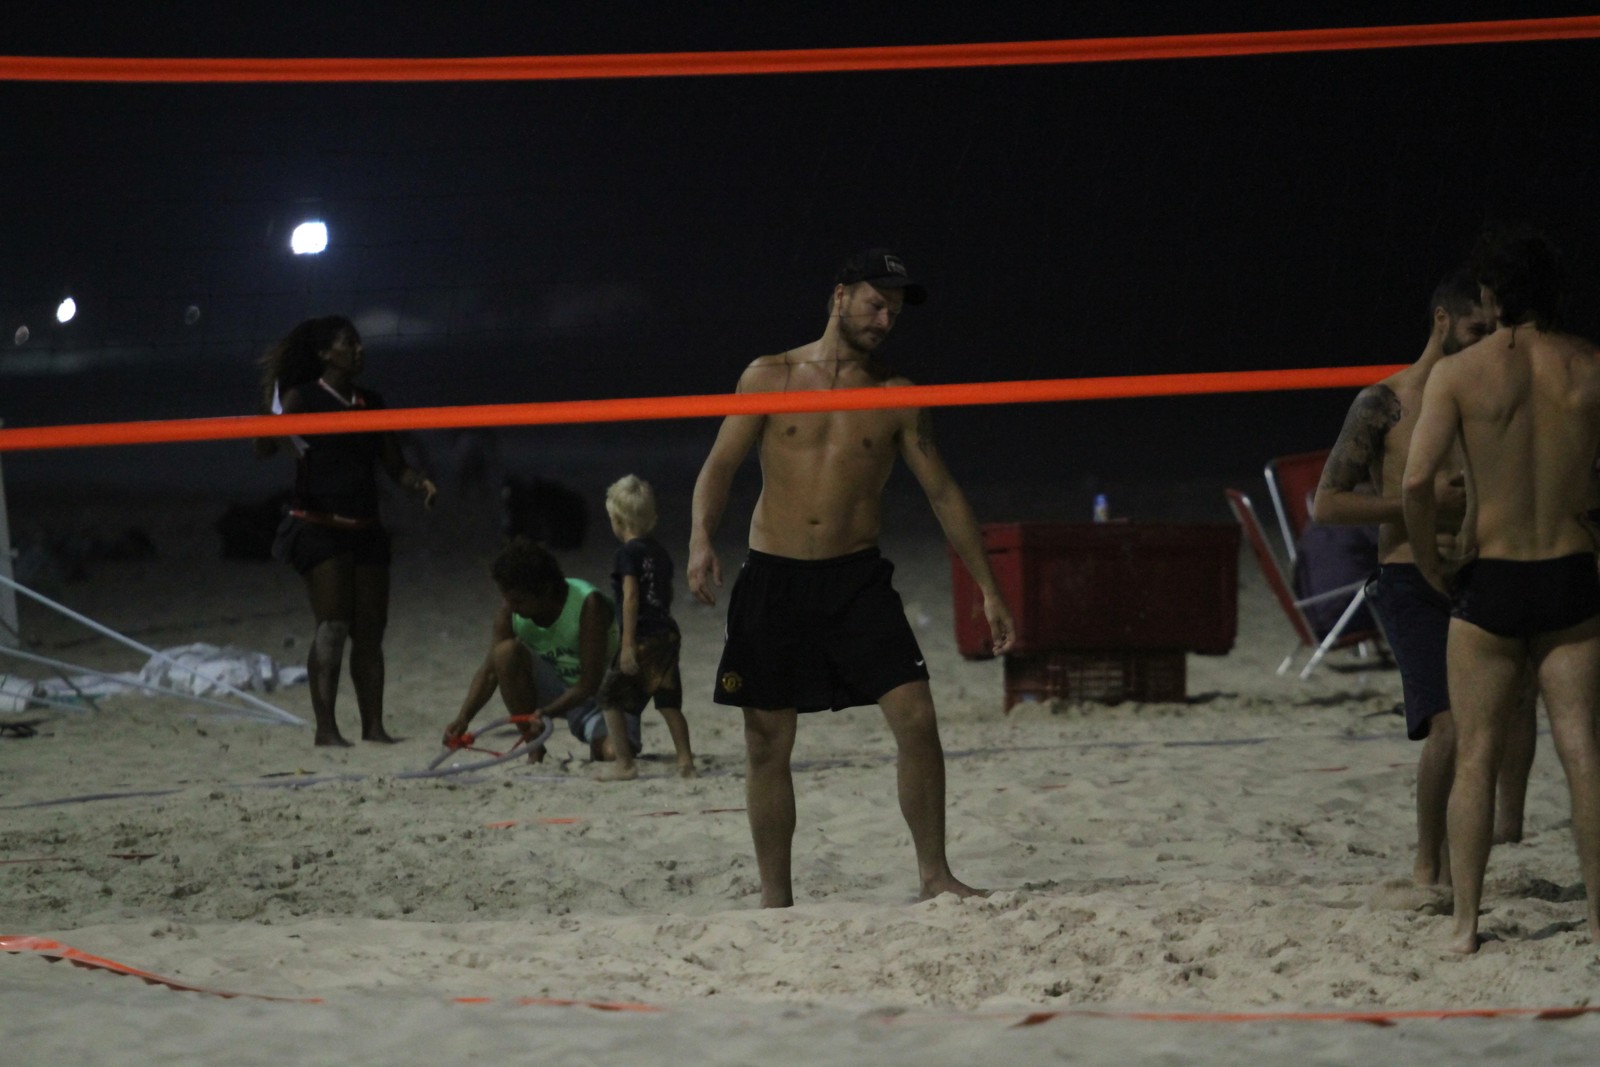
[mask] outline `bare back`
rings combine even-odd
[[[1600,355],[1593,344],[1570,335],[1540,332],[1529,326],[1504,327],[1434,373],[1449,375],[1440,385],[1454,402],[1470,478],[1478,500],[1477,541],[1480,556],[1514,560],[1548,559],[1596,549],[1582,516],[1593,503],[1593,468],[1600,445]]]
[[[1323,504],[1337,492],[1345,499],[1363,500],[1362,511],[1326,521],[1377,523],[1379,530],[1379,561],[1383,563],[1409,563],[1415,558],[1399,505],[1402,480],[1427,381],[1436,361],[1430,359],[1418,362],[1363,390],[1354,401],[1322,474],[1318,492],[1319,505],[1336,517],[1342,506]],[[1447,472],[1440,477],[1440,490],[1445,490],[1452,472]],[[1370,494],[1358,491],[1363,484],[1372,487]],[[1389,502],[1389,508],[1379,509],[1380,502]],[[1460,468],[1459,453],[1452,466]]]
[[[755,550],[795,559],[823,559],[845,555],[877,544],[881,526],[881,497],[913,414],[904,409],[787,413],[764,416],[759,432],[758,452],[762,471],[762,491],[752,517],[748,543]],[[739,386],[742,392],[850,389],[905,384],[903,379],[876,377],[861,361],[822,359],[817,343],[776,356],[762,357],[748,368]]]

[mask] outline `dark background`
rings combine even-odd
[[[1490,219],[1523,219],[1545,228],[1568,256],[1572,328],[1600,334],[1595,96],[1600,41],[916,72],[422,85],[96,85],[0,83],[6,143],[0,181],[0,416],[11,426],[252,413],[258,354],[304,316],[338,311],[357,319],[368,345],[366,381],[399,407],[728,392],[750,358],[814,339],[838,259],[855,246],[890,244],[929,285],[930,302],[904,316],[884,353],[910,378],[925,383],[1410,362],[1425,342],[1427,296]],[[571,54],[949,43],[1370,25],[1583,14],[1577,4],[957,4],[651,5],[133,4],[12,11],[0,24],[0,52],[16,55],[193,56],[439,56]],[[992,519],[1086,514],[1095,490],[1138,517],[1225,516],[1215,485],[1256,479],[1267,456],[1330,445],[1353,393],[1341,391],[948,409],[936,416],[950,465]],[[279,486],[287,474],[236,443],[6,454],[12,486],[123,484],[254,490]],[[513,466],[555,478],[582,468],[639,469],[686,491],[716,425],[698,420],[613,427],[508,430],[503,436]],[[333,244],[321,258],[289,255],[288,230],[312,215],[327,220]],[[52,308],[67,291],[81,304],[76,321],[57,327]]]

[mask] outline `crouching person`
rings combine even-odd
[[[593,760],[613,760],[616,753],[597,699],[602,679],[620,647],[615,611],[609,598],[585,581],[565,577],[558,562],[541,546],[525,538],[513,539],[493,563],[492,575],[503,599],[494,616],[489,652],[473,678],[457,716],[445,729],[446,745],[463,735],[473,718],[499,690],[509,714],[524,720],[518,724],[524,737],[531,740],[542,728],[542,719],[565,718],[573,735],[588,744]],[[624,715],[631,753],[639,751],[639,714]],[[531,762],[543,761],[543,747],[530,751]]]

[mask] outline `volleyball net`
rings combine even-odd
[[[287,109],[317,107],[317,92],[330,83],[381,85],[427,83],[435,87],[475,83],[566,82],[627,82],[629,94],[643,93],[641,80],[688,80],[724,74],[753,79],[768,74],[790,87],[795,74],[849,81],[848,90],[824,90],[820,115],[841,99],[859,99],[863,78],[894,72],[939,72],[941,91],[961,91],[963,77],[979,78],[1000,67],[1039,69],[1067,64],[1122,64],[1129,61],[1168,61],[1431,48],[1565,42],[1600,37],[1600,15],[1563,18],[1379,27],[1147,37],[1088,38],[1081,40],[799,50],[441,59],[180,59],[54,58],[50,56],[0,56],[0,83],[39,83],[72,96],[72,107],[93,106],[93,93],[134,93],[133,120],[161,109],[195,109],[194,101],[159,95],[176,91],[162,86],[201,86],[188,91],[230,93],[238,85],[300,86]],[[236,262],[260,252],[265,239],[192,238],[167,261],[184,257],[204,262],[178,267],[179,278],[161,278],[159,266],[123,276],[125,294],[112,279],[101,283],[101,293],[109,304],[183,304],[196,293],[203,294],[186,307],[182,326],[169,314],[160,329],[141,337],[138,316],[131,311],[119,337],[105,332],[88,345],[51,341],[24,338],[25,302],[41,302],[26,278],[13,278],[10,290],[26,292],[26,299],[6,296],[17,337],[7,357],[14,366],[32,360],[42,376],[70,383],[75,360],[106,363],[125,376],[139,376],[138,365],[151,354],[176,362],[230,356],[239,395],[254,395],[243,374],[247,360],[292,324],[288,306],[300,312],[384,303],[385,329],[362,328],[370,342],[380,338],[403,347],[429,342],[456,350],[477,346],[538,346],[550,336],[535,336],[506,304],[514,304],[521,277],[513,269],[490,278],[460,278],[463,263],[478,254],[474,244],[448,248],[444,235],[426,231],[395,244],[368,237],[368,252],[381,259],[408,259],[404,277],[394,280],[392,266],[334,267],[318,275],[315,267],[297,267],[293,279],[279,274],[256,286]],[[1396,368],[1369,360],[1357,366],[1278,366],[1280,355],[1250,355],[1258,365],[1218,370],[1065,378],[1026,373],[1060,365],[1060,352],[1030,352],[1015,361],[1019,375],[1003,380],[884,390],[850,390],[824,395],[743,395],[706,392],[690,395],[660,389],[663,384],[681,384],[689,374],[658,370],[656,395],[519,403],[482,403],[482,395],[505,391],[490,371],[443,368],[435,361],[434,381],[474,381],[478,388],[455,395],[443,406],[398,406],[392,410],[298,416],[218,416],[190,414],[170,419],[103,419],[95,422],[69,421],[49,426],[15,426],[27,413],[8,413],[12,427],[0,430],[0,452],[164,442],[195,442],[266,435],[381,430],[455,429],[666,419],[892,406],[966,406],[1124,398],[1326,389],[1364,386]],[[570,302],[588,307],[544,309],[546,320],[573,314],[580,326],[611,318],[646,327],[657,311],[668,322],[661,343],[670,350],[683,343],[704,347],[704,337],[661,305],[675,303],[671,296],[654,304],[632,292],[605,289],[605,259],[641,256],[623,237],[609,250],[589,250],[593,257],[576,266],[576,275],[590,286]],[[413,195],[376,188],[366,194],[366,205],[398,199],[398,210],[416,215],[441,205],[443,198],[483,200],[484,217],[466,229],[493,230],[497,223],[487,216],[518,197],[564,198],[560,181],[536,183],[486,191],[484,178],[474,178],[471,158],[464,160],[455,192]],[[1104,189],[1123,183],[1115,175],[1083,168],[1070,175],[1060,160],[1075,148],[1084,129],[1076,126],[1055,146],[1016,143],[1018,160],[1030,153],[1039,170],[1015,181],[1037,185],[1041,214],[1051,214],[1050,200],[1070,194],[1073,178],[1090,178]],[[199,205],[219,218],[237,206],[252,208],[281,194],[257,194],[248,180],[217,203],[203,204],[206,193],[151,189],[174,172],[168,169],[153,179],[129,176],[147,187],[117,207],[137,206],[145,214],[158,214],[168,205],[192,211]],[[964,147],[960,142],[937,192],[907,206],[901,219],[912,219],[929,201],[937,204],[947,247],[962,243],[963,172],[979,144],[972,133]],[[1045,86],[1036,80],[1021,87],[1035,95],[1020,104],[1099,114],[1107,109],[1104,99],[1075,98],[1076,93],[1103,93],[1127,82]],[[594,162],[566,175],[563,181],[608,184],[621,199],[667,198],[671,177],[645,173],[636,187]],[[298,170],[331,171],[347,162],[368,176],[380,173],[390,154],[368,152],[356,143],[344,150],[327,147],[343,133],[330,125],[317,145],[315,163]],[[595,108],[590,113],[601,120],[626,113],[634,96],[598,106],[586,101],[583,90],[569,90],[553,102]],[[118,233],[114,210],[100,221],[113,232],[106,240],[111,259],[130,250],[145,234]],[[262,159],[247,152],[231,163],[228,149],[207,149],[195,143],[191,150],[223,159],[213,170],[247,170]],[[689,250],[684,274],[705,276],[719,250]],[[555,365],[596,339],[565,336],[551,344]],[[545,293],[566,283],[559,265],[544,267],[530,288]],[[761,227],[765,200],[757,195],[729,209]],[[802,201],[800,230],[826,209],[823,195],[812,191]],[[1327,192],[1317,182],[1326,162],[1308,160],[1306,182],[1309,201]],[[575,380],[540,368],[544,395],[559,394]],[[60,166],[24,151],[24,172],[46,177]],[[1194,257],[1183,262],[1174,286],[1191,285],[1206,262]],[[1192,145],[1193,131],[1176,131],[1155,119],[1151,134],[1173,133],[1177,150]],[[1184,204],[1165,207],[1155,226],[1171,229]],[[1146,207],[1169,196],[1130,188],[1128,195]],[[546,235],[562,228],[556,204],[540,223]],[[615,361],[628,358],[621,341],[597,341]],[[1324,309],[1318,330],[1328,335],[1339,329],[1335,313]],[[1239,111],[1238,127],[1249,131],[1248,100],[1223,104]],[[1005,374],[1006,359],[990,357],[980,361],[981,369]],[[1149,156],[1143,161],[1166,171],[1183,159]],[[651,233],[671,240],[684,232],[661,222]],[[1282,299],[1286,291],[1264,279],[1264,299]],[[604,227],[582,233],[585,245],[599,245]],[[609,377],[621,387],[638,370],[632,366]],[[868,219],[869,213],[858,211],[839,222],[842,228]],[[1005,117],[974,118],[972,128],[1005,123]],[[282,228],[275,220],[266,225],[271,240],[282,241]],[[164,151],[181,161],[190,148],[179,144]],[[1338,210],[1338,203],[1307,203],[1306,210]],[[801,242],[790,242],[786,261],[798,261]],[[151,223],[142,217],[130,220],[130,230],[148,230]],[[1017,126],[1015,138],[1037,134],[1038,126]],[[738,121],[738,100],[718,97]],[[689,119],[673,136],[693,136],[693,122]],[[100,394],[93,406],[115,412],[115,406]],[[881,125],[868,138],[890,138],[894,132]],[[1061,219],[1041,218],[1041,228],[1062,227]],[[75,251],[77,261],[92,257],[84,242]],[[298,176],[302,187],[316,186],[314,174]],[[496,146],[527,149],[520,141],[495,141]],[[476,291],[491,290],[500,301],[483,301]],[[1239,307],[1221,309],[1221,317],[1237,318]],[[217,229],[235,232],[236,222],[221,221]],[[1220,181],[1238,182],[1246,171],[1236,171]],[[378,109],[401,109],[365,96]],[[1335,302],[1331,287],[1340,281],[1333,277],[1322,285]],[[1522,123],[1521,115],[1505,115],[1501,123]],[[193,328],[198,323],[206,339],[195,341]],[[651,131],[634,129],[621,132],[651,137]],[[737,190],[727,190],[721,206],[727,206]],[[235,315],[212,314],[231,305]],[[1368,224],[1385,224],[1393,219],[1368,219]],[[1019,274],[1029,274],[1033,264],[1022,264]],[[959,96],[950,96],[951,107],[960,108]],[[1249,170],[1258,171],[1268,162],[1261,160]],[[1379,252],[1379,275],[1387,269]],[[165,341],[149,338],[165,330]],[[714,371],[726,381],[728,369]],[[913,229],[902,220],[898,229]]]

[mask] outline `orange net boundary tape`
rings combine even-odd
[[[825,411],[1050,402],[1352,387],[1363,387],[1401,369],[1401,365],[1366,366],[1040,380],[776,393],[721,394],[376,410],[314,414],[240,416],[0,429],[0,452],[120,445],[167,443],[329,433],[570,424]]]
[[[509,57],[420,58],[139,58],[0,56],[0,80],[98,82],[384,82],[555,80],[637,77],[818,73],[1174,59],[1574,39],[1600,37],[1600,16],[1569,17],[1410,25],[993,43],[779,50]]]
[[[983,1012],[918,1015],[896,1014],[883,1016],[884,1022],[1009,1022],[1013,1028],[1039,1025],[1058,1019],[1084,1018],[1149,1022],[1206,1023],[1358,1022],[1386,1026],[1408,1021],[1438,1021],[1454,1019],[1521,1018],[1539,1020],[1561,1020],[1600,1012],[1600,1007],[1581,1005],[1543,1008],[1487,1008],[1348,1011],[1212,1012],[1117,1011],[1077,1009],[1025,1012]],[[194,992],[226,998],[243,997],[284,1002],[315,1004],[327,1003],[322,997],[288,997],[217,990],[181,981],[92,954],[51,939],[24,935],[0,935],[0,952],[34,954],[53,961],[64,960],[78,966],[139,978],[143,981],[183,992]],[[662,1006],[636,1002],[540,997],[453,997],[449,1002],[466,1005],[509,1003],[520,1006],[585,1007],[603,1012],[660,1013],[669,1010]]]

